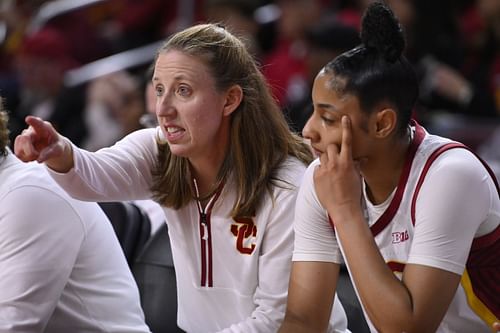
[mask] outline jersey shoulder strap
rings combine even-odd
[[[419,192],[424,181],[425,177],[433,162],[443,153],[451,149],[460,148],[466,149],[473,153],[483,165],[493,180],[495,184],[498,193],[500,198],[500,189],[499,184],[494,173],[486,162],[469,148],[465,145],[461,143],[456,142],[452,142],[443,145],[439,147],[431,153],[424,166],[417,182],[415,190],[413,196],[411,204],[411,215],[412,225],[415,226],[415,212],[416,202]]]

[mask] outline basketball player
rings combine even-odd
[[[363,19],[361,36],[363,44],[333,59],[316,77],[313,88],[314,112],[303,131],[320,157],[307,169],[297,200],[295,223],[296,237],[286,316],[281,332],[321,332],[327,328],[340,265],[343,261],[347,266],[372,332],[490,332],[490,327],[500,314],[499,284],[500,278],[500,204],[498,186],[491,172],[474,154],[459,143],[431,134],[410,118],[418,93],[417,79],[409,63],[402,54],[405,43],[399,24],[388,7],[380,2],[374,2],[368,7]]]

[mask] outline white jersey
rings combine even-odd
[[[235,199],[235,185],[229,180],[212,198],[204,210],[194,200],[179,210],[164,207],[176,273],[178,300],[178,326],[188,332],[261,332],[265,333],[277,331],[284,317],[293,245],[293,215],[297,189],[306,167],[295,158],[288,158],[277,175],[282,185],[273,187],[273,199],[267,194],[255,216],[251,218],[232,219],[229,215]],[[101,150],[93,154],[74,148],[75,167],[67,174],[50,173],[73,196],[86,200],[128,200],[147,199],[151,197],[150,187],[152,182],[151,169],[157,159],[156,129],[143,129],[129,135],[112,147]],[[337,326],[339,332],[346,331],[347,324],[344,310],[339,306]]]
[[[70,198],[48,175],[45,168],[35,162],[23,163],[10,152],[6,157],[0,158],[0,332],[49,333],[80,333],[97,332],[116,333],[131,332],[141,333],[150,331],[146,325],[140,303],[138,290],[113,229],[103,212],[96,203],[85,203]]]
[[[430,266],[462,275],[461,283],[437,332],[490,332],[489,324],[499,316],[500,304],[499,292],[500,270],[500,260],[498,255],[500,247],[500,199],[494,181],[483,164],[467,149],[451,149],[460,146],[447,139],[426,133],[424,129],[416,123],[414,138],[397,188],[385,202],[379,205],[372,205],[364,192],[365,214],[376,242],[387,264],[400,279],[406,263]],[[332,223],[325,210],[321,207],[314,190],[313,171],[319,160],[315,160],[306,172],[297,205],[296,220],[296,242],[293,260],[312,260],[341,263],[343,259],[341,246],[335,237]],[[375,330],[365,313],[371,329]],[[308,219],[304,216],[314,216],[314,220]]]

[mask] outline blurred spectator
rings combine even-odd
[[[471,16],[470,12],[460,16],[460,8],[457,3],[452,1],[436,2],[428,0],[415,1],[417,12],[415,30],[415,54],[413,58],[421,78],[421,101],[424,106],[431,111],[440,111],[463,114],[473,117],[498,117],[498,107],[495,101],[495,92],[498,86],[494,77],[498,77],[498,37],[494,37],[491,21],[498,20],[499,9],[489,4],[487,11],[472,19],[479,23],[471,30]],[[482,0],[477,0],[473,5],[473,11],[483,8]],[[482,38],[472,37],[479,32],[483,34]],[[493,1],[496,6],[500,8],[500,2]],[[489,15],[497,18],[493,20],[488,20]],[[477,45],[478,39],[483,41]],[[458,24],[461,17],[462,25]]]
[[[41,29],[48,28],[57,30],[64,38],[67,42],[68,53],[80,63],[83,64],[88,63],[108,55],[113,51],[109,42],[100,36],[96,27],[92,25],[89,17],[88,8],[84,7],[81,9],[67,12],[62,15],[56,15],[43,25]],[[31,33],[31,30],[26,33]]]
[[[110,0],[110,5],[113,14],[100,26],[100,34],[110,42],[113,46],[114,51],[118,52],[150,43],[164,38],[163,28],[166,24],[174,19],[176,14],[178,1],[150,0]]]
[[[271,86],[274,94],[281,106],[301,100],[308,93],[309,85],[307,81],[306,56],[308,51],[305,39],[306,31],[320,18],[322,10],[322,2],[319,0],[276,0],[275,3],[279,7],[281,14],[277,22],[277,35],[276,44],[272,50],[263,58],[263,71]]]
[[[444,0],[440,1],[426,0],[419,0],[413,2],[415,10],[415,18],[414,23],[415,35],[413,35],[416,54],[410,59],[415,62],[427,55],[431,55],[440,61],[454,68],[459,68],[463,60],[464,53],[461,43],[460,33],[458,25],[458,3],[454,0]]]
[[[25,34],[26,27],[30,22],[33,15],[44,1],[23,0],[11,1],[0,1],[0,24],[3,24],[4,32],[3,38],[0,42],[0,91],[4,99],[4,104],[8,110],[13,110],[17,108],[19,102],[18,89],[18,84],[16,76],[16,71],[14,67],[15,63],[15,57],[19,49]]]
[[[284,109],[291,128],[298,133],[301,133],[303,127],[310,116],[312,111],[311,96],[312,84],[319,71],[330,61],[343,52],[352,48],[360,43],[358,32],[355,28],[341,22],[334,17],[323,19],[306,31],[306,40],[309,50],[305,60],[307,89],[307,93],[301,99],[288,103]]]
[[[60,31],[52,28],[45,28],[32,35],[27,36],[22,43],[16,60],[17,72],[20,86],[19,90],[20,104],[11,116],[13,122],[11,128],[12,136],[17,135],[24,126],[24,118],[28,115],[35,115],[49,119],[63,134],[80,143],[87,133],[83,121],[83,111],[85,103],[84,87],[68,88],[64,86],[64,76],[67,71],[79,66],[79,62],[70,53],[68,43]]]
[[[85,123],[88,130],[88,134],[82,145],[85,149],[94,151],[106,146],[113,144],[127,134],[140,128],[141,126],[139,120],[145,112],[144,92],[138,79],[125,71],[120,71],[99,78],[88,84],[86,106],[84,113]]]
[[[468,8],[462,18],[462,29],[470,52],[466,66],[466,72],[476,74],[471,77],[478,87],[482,81],[485,90],[491,90],[496,110],[496,127],[491,135],[477,148],[478,152],[489,164],[496,174],[498,179],[500,179],[500,134],[500,58],[499,50],[500,40],[500,2],[496,0],[477,0],[474,5]]]
[[[464,15],[461,18],[461,29],[466,45],[466,57],[463,69],[464,74],[468,78],[475,89],[475,98],[479,91],[487,92],[487,96],[492,96],[491,102],[496,110],[492,115],[496,116],[500,115],[500,23],[500,1],[494,0],[477,0],[464,11]],[[483,101],[483,105],[489,102]]]
[[[152,82],[153,70],[153,66],[150,66],[145,73],[143,90],[144,88],[144,106],[145,112],[140,120],[141,125],[145,128],[158,126],[158,123],[156,115],[156,101],[157,95]]]
[[[163,39],[168,35],[195,23],[202,18],[203,4],[205,0],[190,0],[192,1],[180,0],[108,0],[108,7],[110,11],[110,16],[100,26],[100,35],[107,39],[112,45],[115,52],[118,52],[137,47]]]
[[[257,36],[260,27],[254,18],[254,13],[262,1],[256,0],[205,0],[204,11],[205,18],[208,22],[217,23],[221,23],[236,35],[242,38],[250,52],[259,59],[261,52]]]
[[[362,14],[367,6],[369,2],[374,0],[339,0],[335,2],[335,10],[336,16],[341,22],[358,30],[359,32],[361,29],[361,18]]]

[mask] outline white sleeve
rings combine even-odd
[[[25,186],[13,190],[1,199],[0,214],[0,332],[43,332],[46,325],[53,312],[70,275],[84,237],[84,229],[78,216],[71,206],[60,196],[50,191],[34,186]]]
[[[155,139],[157,129],[144,129],[131,133],[111,147],[102,149],[96,152],[89,152],[73,146],[73,150],[75,167],[67,173],[61,174],[49,169],[52,178],[72,196],[77,199],[89,201],[118,201],[147,199],[151,197],[150,188],[152,181],[151,169],[156,162],[157,149]]]
[[[482,222],[486,221],[495,199],[498,200],[498,195],[489,174],[479,160],[471,153],[464,149],[453,149],[444,153],[435,160],[429,170],[416,201],[416,209],[414,239],[409,256],[408,263],[418,264],[430,266],[453,272],[460,275],[463,273],[473,239]]]
[[[318,158],[308,167],[305,174],[299,191],[295,208],[295,217],[294,222],[295,236],[293,256],[293,261],[316,261],[338,263],[342,263],[343,259],[340,250],[333,228],[329,221],[327,211],[322,206],[315,192],[313,176],[315,167],[320,164]]]

